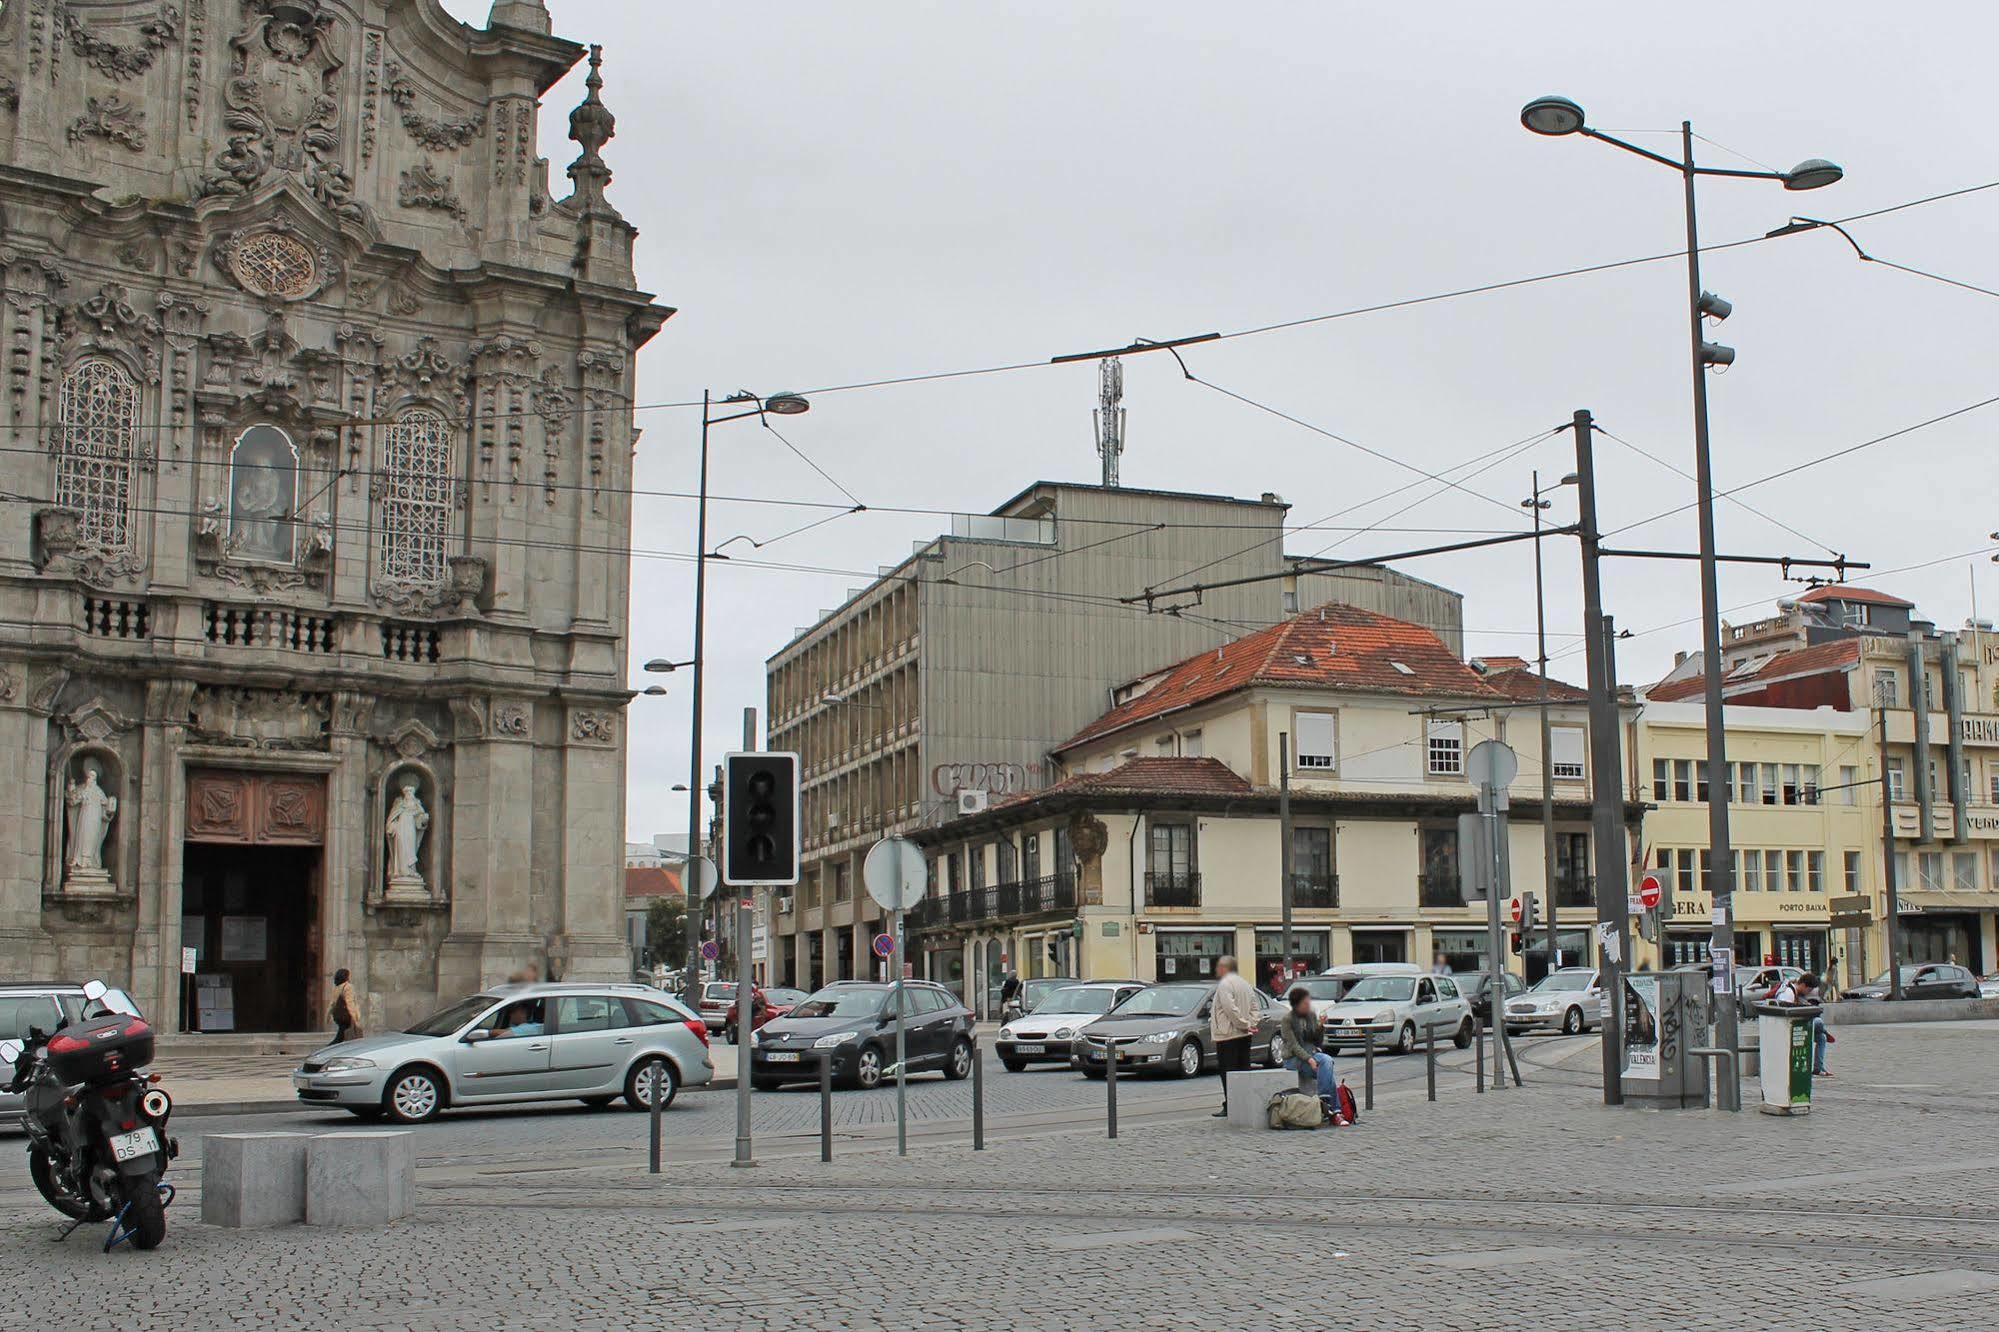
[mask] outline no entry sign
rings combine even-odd
[[[1662,898],[1662,887],[1660,879],[1655,874],[1647,874],[1640,881],[1638,887],[1638,899],[1645,909],[1650,910],[1658,906]]]

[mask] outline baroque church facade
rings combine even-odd
[[[609,203],[603,148],[614,132],[593,48],[587,97],[568,117],[577,152],[560,199],[536,148],[541,96],[587,53],[553,34],[543,0],[496,0],[485,28],[462,25],[432,0],[7,0],[0,15],[0,752],[0,975],[122,983],[168,1029],[321,1030],[333,968],[351,969],[371,1027],[402,1022],[527,966],[578,979],[626,976],[622,873],[633,358],[672,312],[633,286],[633,229]]]

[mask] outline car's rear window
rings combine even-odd
[[[27,1040],[33,1027],[46,1034],[52,1033],[65,1022],[63,1011],[54,998],[46,995],[0,995],[0,1039]]]

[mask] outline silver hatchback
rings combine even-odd
[[[670,994],[637,984],[537,983],[497,986],[455,1004],[407,1029],[329,1046],[310,1054],[294,1074],[294,1086],[301,1103],[341,1107],[363,1118],[389,1117],[405,1124],[428,1120],[447,1107],[571,1099],[602,1106],[621,1096],[634,1108],[649,1108],[655,1095],[668,1106],[681,1086],[706,1085],[714,1073],[703,1022]]]

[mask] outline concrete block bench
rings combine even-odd
[[[305,1181],[305,1222],[317,1226],[378,1226],[411,1215],[414,1209],[414,1136],[408,1132],[346,1132],[312,1136],[306,1150]]]
[[[1279,1068],[1272,1070],[1234,1071],[1226,1075],[1228,1114],[1225,1122],[1232,1129],[1268,1129],[1268,1108],[1271,1097],[1280,1091],[1300,1089],[1316,1090],[1316,1075]]]
[[[255,1228],[299,1223],[305,1219],[307,1136],[298,1133],[268,1132],[206,1135],[203,1144],[201,1220],[206,1224],[229,1228]]]

